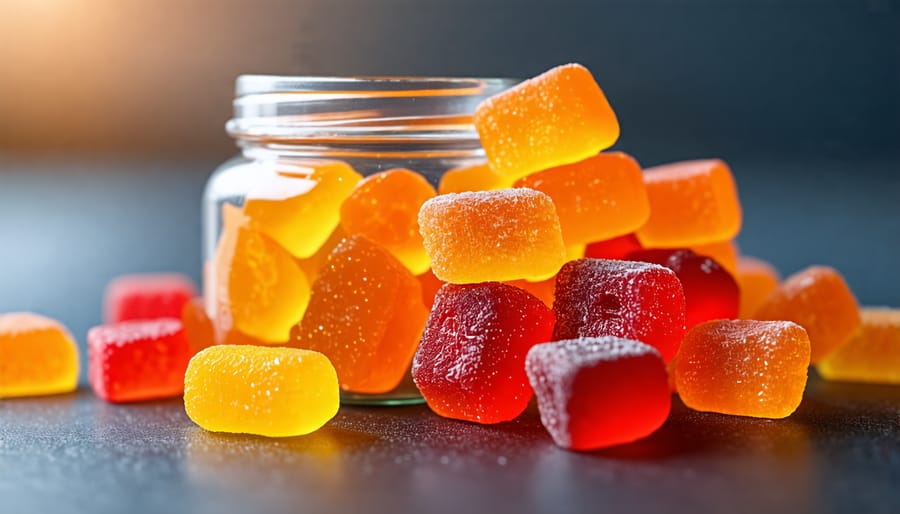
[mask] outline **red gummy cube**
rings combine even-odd
[[[664,423],[670,413],[671,399],[666,367],[659,352],[651,346],[637,341],[609,336],[595,338],[583,338],[536,345],[529,351],[526,361],[526,371],[537,398],[541,421],[558,446],[576,450],[590,450],[635,441],[652,433]]]
[[[740,304],[740,290],[736,281],[730,273],[712,258],[698,254],[688,249],[652,249],[629,253],[628,259],[658,264],[671,269],[682,283],[686,304],[685,320],[687,331],[701,322],[716,319],[734,319],[738,317]]]
[[[554,319],[553,312],[539,299],[516,287],[496,282],[464,285],[448,284],[439,289],[412,367],[413,379],[431,409],[441,416],[487,424],[512,420],[523,412],[533,395],[524,368],[526,354],[533,345],[549,341],[552,334]]]
[[[110,402],[129,402],[177,396],[183,392],[185,370],[192,355],[190,345],[180,321],[172,317],[149,321],[131,321],[95,327],[88,332],[89,380],[96,395]]]
[[[171,273],[124,275],[113,279],[106,288],[104,303],[104,319],[106,324],[134,320],[147,320],[163,318],[179,318],[185,303],[197,295],[196,287],[190,278],[184,275]]]
[[[636,236],[633,233],[606,240],[591,243],[586,246],[585,257],[618,260],[625,260],[628,254],[632,252],[642,250],[643,248]]]
[[[685,333],[685,299],[680,281],[670,269],[650,263],[597,259],[578,259],[565,264],[558,274],[553,309],[557,319],[553,337],[555,341],[587,337],[613,336],[637,340],[656,348],[667,363],[674,357]]]

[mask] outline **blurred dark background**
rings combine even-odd
[[[564,62],[579,61],[591,68],[619,115],[623,133],[617,147],[635,155],[645,166],[685,158],[722,157],[734,167],[745,209],[745,225],[739,241],[744,251],[773,261],[786,274],[816,262],[840,268],[863,303],[900,305],[900,14],[899,0],[238,0],[123,2],[116,0],[2,0],[0,12],[0,311],[30,309],[61,318],[81,339],[89,325],[99,322],[101,291],[108,278],[123,272],[173,270],[200,275],[200,196],[208,173],[236,151],[222,128],[228,117],[234,78],[240,73],[501,76],[527,77]]]

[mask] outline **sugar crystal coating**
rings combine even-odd
[[[284,437],[304,435],[319,429],[338,412],[339,404],[339,389],[336,373],[326,357],[316,352],[284,347],[228,346],[213,346],[202,351],[192,358],[184,376],[184,398],[185,410],[190,419],[206,430],[216,432],[246,433],[274,437]]]
[[[432,410],[441,416],[488,424],[512,420],[524,411],[532,395],[524,367],[526,353],[535,344],[550,340],[554,319],[552,311],[539,300],[521,289],[494,282],[464,285],[446,284],[438,293],[412,366],[413,379]]]
[[[197,295],[196,287],[189,277],[176,273],[147,273],[124,275],[115,278],[107,285],[104,297],[104,319],[106,323],[116,323],[121,321],[155,319],[166,317],[178,317],[185,303]]]
[[[883,308],[861,308],[861,327],[849,341],[841,346],[835,351],[817,363],[816,367],[820,375],[829,380],[892,384],[900,384],[900,309]]]
[[[567,257],[556,209],[550,197],[538,191],[521,188],[490,191],[440,195],[426,202],[419,213],[419,224],[425,247],[432,261],[432,270],[439,279],[453,283],[471,283],[525,279],[543,280],[556,273]]]
[[[784,321],[716,320],[696,325],[685,337],[674,366],[676,387],[683,402],[692,409],[727,414],[766,418],[783,418],[793,413],[800,404],[807,379],[807,369],[809,365],[810,341],[805,330],[795,323]]]
[[[594,259],[581,259],[565,264],[558,274],[553,308],[557,318],[553,340],[577,339],[583,337],[615,336],[637,340],[656,348],[667,363],[674,357],[685,331],[685,299],[681,284],[675,274],[667,268],[651,263]]]
[[[64,393],[74,391],[77,385],[79,365],[79,358],[74,339],[63,325],[57,321],[38,314],[26,312],[0,314],[0,398],[34,396]]]
[[[575,339],[535,345],[527,354],[526,371],[537,398],[542,423],[559,446],[579,450],[590,450],[634,441],[650,434],[660,427],[667,418],[670,410],[671,398],[665,364],[657,350],[641,342],[609,336]]]

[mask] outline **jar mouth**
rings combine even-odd
[[[242,145],[319,145],[350,144],[379,145],[428,143],[438,141],[462,144],[477,142],[478,136],[471,117],[480,102],[515,85],[519,80],[504,78],[401,77],[379,76],[341,77],[243,75],[237,79],[233,118],[226,125],[227,132]]]

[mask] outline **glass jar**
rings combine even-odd
[[[363,176],[398,168],[414,170],[435,187],[446,170],[482,163],[484,154],[472,122],[472,113],[481,101],[514,85],[516,81],[505,79],[444,78],[335,78],[247,75],[237,78],[234,117],[227,123],[227,130],[241,149],[241,154],[219,167],[208,181],[203,203],[204,294],[207,312],[214,323],[219,343],[251,343],[278,344],[286,341],[269,341],[242,333],[218,299],[228,295],[217,270],[216,255],[223,231],[223,203],[242,208],[248,195],[267,174],[284,172],[292,176],[322,161],[341,161]],[[342,384],[342,401],[346,403],[403,404],[422,402],[421,397],[411,380],[408,367],[403,379],[393,390],[376,393],[354,391]]]

